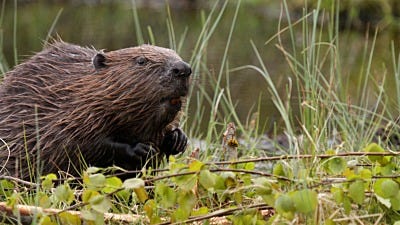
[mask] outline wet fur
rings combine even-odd
[[[188,140],[181,130],[175,130],[179,124],[179,109],[172,108],[162,99],[187,93],[188,79],[175,79],[169,73],[172,64],[183,60],[174,51],[158,47],[146,45],[103,53],[91,48],[86,48],[62,42],[55,42],[25,62],[17,66],[11,71],[5,74],[4,80],[0,87],[0,136],[7,144],[11,151],[10,155],[4,146],[0,149],[0,166],[5,166],[6,173],[24,178],[29,178],[26,156],[28,156],[33,170],[35,170],[38,148],[41,153],[39,157],[43,165],[43,173],[55,172],[61,169],[75,175],[79,173],[83,158],[86,164],[103,167],[114,165],[129,165],[127,169],[140,169],[145,163],[145,158],[136,155],[129,159],[124,155],[153,149],[157,152],[167,154],[183,151]],[[178,150],[167,148],[170,142],[175,143],[175,147],[184,143]],[[120,158],[125,161],[118,161],[116,146],[124,152]],[[138,63],[139,56],[147,60],[144,65]],[[166,136],[174,136],[179,139],[164,140]]]

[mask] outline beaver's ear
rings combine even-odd
[[[105,60],[106,62],[106,56],[102,53],[98,53],[93,57],[92,61],[93,65],[97,71],[97,69],[100,69],[106,67]]]

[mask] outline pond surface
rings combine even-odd
[[[93,46],[97,49],[112,50],[137,45],[137,39],[131,1],[105,1],[101,5],[100,1],[18,1],[16,28],[16,43],[18,60],[21,61],[36,52],[41,50],[42,44],[58,15],[60,15],[52,31],[53,36],[58,35],[65,41],[82,45]],[[278,32],[279,26],[280,4],[242,4],[235,26],[228,56],[230,68],[246,65],[259,65],[256,55],[251,47],[250,40],[255,43],[272,78],[281,93],[285,93],[288,79],[291,75],[290,69],[281,51],[276,47],[277,38],[265,45],[266,41]],[[256,111],[259,102],[262,121],[266,123],[266,131],[271,128],[273,122],[279,120],[279,115],[272,102],[264,78],[252,71],[246,71],[230,73],[229,85],[233,101],[237,103],[236,109],[240,119],[245,122],[251,113]],[[209,6],[195,8],[179,7],[171,7],[172,20],[177,41],[181,40],[182,35],[188,30],[180,52],[183,59],[189,60],[194,46],[201,31],[203,14],[207,15],[210,10]],[[366,46],[370,46],[373,32],[358,31],[343,31],[340,38],[342,61],[342,76],[348,76],[348,82],[357,81],[360,73],[360,65]],[[166,23],[168,15],[164,5],[148,6],[138,5],[138,14],[145,42],[152,42],[147,30],[151,28],[156,44],[161,46],[170,47],[169,37]],[[393,42],[397,52],[399,44],[399,32],[395,29],[384,29],[377,37],[371,71],[371,75],[379,81],[383,73],[390,75],[392,71],[391,43]],[[211,74],[215,74],[219,71],[235,9],[235,4],[230,4],[224,14],[216,32],[209,43],[207,50],[207,65]],[[1,26],[3,53],[6,60],[2,62],[11,67],[15,64],[14,54],[13,28],[15,7],[12,1],[7,1]],[[199,79],[195,81],[195,85],[203,85],[211,94],[213,90],[208,82],[201,83],[203,74],[199,74]],[[193,113],[201,106],[190,105],[189,122]],[[289,35],[283,34],[282,38],[283,43],[290,47]],[[296,34],[296,42],[302,43],[301,26]],[[395,88],[388,85],[388,89]],[[292,104],[298,104],[297,100]]]

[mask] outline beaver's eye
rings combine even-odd
[[[139,65],[145,65],[147,61],[148,61],[146,57],[142,56],[141,56],[137,58],[136,59],[136,63]]]

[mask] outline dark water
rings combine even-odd
[[[98,49],[112,50],[137,45],[137,41],[131,1],[107,1],[101,5],[101,1],[17,1],[16,42],[17,55],[20,62],[33,53],[41,50],[42,44],[58,14],[61,13],[52,32],[53,36],[58,35],[65,41],[82,45],[93,46]],[[266,46],[265,42],[278,31],[280,5],[277,0],[274,4],[249,4],[243,3],[236,21],[228,57],[230,68],[250,64],[259,65],[258,61],[250,44],[251,39],[259,50],[272,78],[282,94],[286,91],[290,69],[284,58],[282,53],[276,46],[276,38]],[[229,85],[233,101],[237,103],[236,110],[241,120],[245,122],[251,113],[257,110],[258,103],[260,103],[262,120],[266,123],[267,130],[271,127],[273,122],[279,120],[279,116],[270,98],[266,83],[262,77],[252,71],[230,73]],[[180,52],[181,57],[189,61],[194,46],[201,31],[203,15],[207,15],[211,7],[207,5],[198,8],[182,7],[171,7],[171,13],[176,37],[179,42],[186,29],[187,33]],[[366,47],[371,45],[371,37],[365,38],[373,32],[358,31],[344,31],[341,35],[342,75],[348,77],[349,82],[357,82],[360,71],[360,64]],[[170,40],[166,23],[168,15],[165,6],[156,4],[149,7],[138,5],[138,13],[145,42],[152,42],[147,30],[150,28],[154,34],[156,44],[161,46],[170,47]],[[223,16],[216,33],[212,36],[207,49],[207,65],[211,74],[218,73],[226,44],[236,4],[230,4]],[[378,81],[383,73],[392,74],[391,42],[399,46],[399,36],[397,30],[386,28],[378,35],[372,63],[371,73]],[[13,26],[14,22],[14,1],[6,1],[4,15],[2,19],[1,30],[3,51],[6,61],[2,61],[11,68],[15,63],[14,58]],[[198,74],[200,78],[194,84],[204,86],[211,95],[213,91],[209,82],[210,78],[201,79],[205,74]],[[287,33],[282,35],[282,41],[290,47],[289,37]],[[201,106],[191,105],[190,114],[194,115],[196,110],[200,110]],[[301,29],[295,35],[299,46],[302,41]],[[298,101],[293,101],[295,108]],[[194,119],[189,114],[189,121]],[[215,1],[209,1],[210,6]]]

